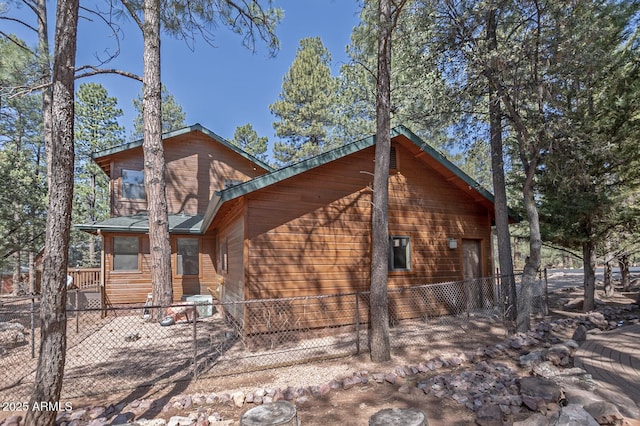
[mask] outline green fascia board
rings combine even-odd
[[[492,193],[487,190],[480,184],[472,178],[442,154],[422,140],[421,138],[403,125],[399,125],[391,130],[391,137],[398,135],[402,135],[406,137],[424,152],[436,160],[447,169],[470,186],[493,204],[494,202],[494,197]]]
[[[215,140],[219,143],[237,153],[243,157],[270,172],[274,171],[274,168],[250,154],[213,132],[209,130],[197,122],[196,124],[180,129],[165,133],[161,136],[163,140],[182,135],[195,131],[199,131]],[[131,142],[97,152],[91,155],[93,159],[95,159],[125,151],[134,148],[142,147],[143,140],[141,139],[136,141]]]
[[[93,232],[101,231],[106,232],[123,232],[148,233],[149,229],[149,218],[147,214],[138,214],[136,215],[115,217],[91,223],[75,225],[75,228],[82,231]],[[191,216],[178,214],[179,215],[169,215],[169,232],[173,234],[201,234],[201,226],[203,217],[200,215]]]

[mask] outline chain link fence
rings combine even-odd
[[[113,392],[149,385],[237,374],[318,360],[349,356],[369,351],[368,336],[369,292],[225,303],[220,302],[173,305],[167,312],[172,312],[171,325],[164,326],[158,321],[149,321],[149,314],[158,307],[142,306],[111,307],[107,309],[68,308],[66,361],[62,394],[66,398]],[[432,347],[440,339],[463,338],[466,333],[502,325],[503,320],[499,287],[496,277],[388,290],[392,349],[396,351],[419,351]],[[10,302],[0,301],[0,366],[6,373],[0,375],[0,400],[28,399],[35,379],[40,336],[38,299],[27,298]]]

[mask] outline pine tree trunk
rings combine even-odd
[[[21,294],[21,255],[20,250],[16,250],[14,254],[11,256],[13,269],[12,280],[12,294],[15,296]],[[17,248],[20,243],[16,238],[14,241],[14,248],[18,249]]]
[[[490,129],[491,158],[494,193],[495,218],[500,272],[502,303],[506,318],[513,321],[517,318],[516,291],[514,276],[513,260],[511,254],[511,245],[504,168],[502,130],[502,112],[497,90],[489,83],[489,107]],[[497,30],[496,10],[492,9],[487,14],[487,39],[489,51],[496,51],[497,45],[496,28]],[[491,63],[485,72],[494,73]]]
[[[171,252],[168,219],[168,211],[166,193],[165,160],[162,139],[160,50],[160,0],[144,0],[144,25],[143,29],[144,47],[144,76],[143,111],[144,133],[143,140],[144,174],[149,216],[149,234],[152,278],[153,304],[167,306],[171,304],[173,298],[171,266]]]
[[[595,247],[592,241],[583,242],[583,258],[584,280],[584,294],[583,311],[586,312],[591,311],[595,309],[595,280],[596,258],[596,252]]]
[[[58,4],[56,19],[55,44],[53,71],[52,136],[48,151],[49,200],[45,234],[45,247],[42,280],[42,290],[40,316],[41,326],[41,344],[34,389],[30,401],[30,407],[43,403],[55,404],[60,400],[65,360],[66,342],[66,283],[73,190],[74,146],[74,76],[78,11],[78,0],[61,0]],[[55,425],[56,410],[32,410],[27,412],[25,425]]]
[[[378,63],[378,70],[376,90],[376,138],[374,172],[374,187],[372,213],[372,244],[371,267],[370,304],[370,339],[371,357],[374,362],[381,362],[388,361],[391,357],[390,350],[388,302],[388,253],[389,249],[388,226],[388,185],[390,154],[390,81],[391,55],[391,8],[389,0],[381,0],[379,6]]]
[[[542,245],[538,212],[533,191],[533,171],[528,169],[527,178],[523,186],[523,198],[529,224],[530,240],[530,253],[525,262],[522,279],[521,292],[517,304],[518,305],[516,330],[519,332],[527,332],[530,328],[530,321],[531,309],[533,301],[533,291],[536,284],[536,278],[541,262],[541,249]]]
[[[621,282],[622,288],[624,292],[630,292],[630,273],[629,256],[626,254],[622,254],[619,259],[619,265],[621,277]]]
[[[604,297],[612,297],[614,293],[612,278],[612,269],[611,265],[609,261],[606,261],[604,267],[604,275],[603,279],[604,291]]]

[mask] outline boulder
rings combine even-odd
[[[527,407],[533,411],[537,411],[546,412],[547,404],[558,403],[562,396],[562,391],[558,385],[552,381],[541,377],[524,377],[520,379],[520,391],[523,402]]]
[[[559,416],[555,424],[558,426],[599,426],[597,422],[585,409],[578,405],[574,404],[570,404],[562,408]]]
[[[491,404],[486,404],[481,407],[478,411],[476,417],[476,423],[481,426],[502,426],[504,422],[503,421],[503,413],[499,405]]]
[[[549,421],[546,416],[539,413],[535,413],[524,420],[514,422],[512,426],[549,426]]]
[[[597,401],[584,406],[584,409],[601,425],[617,425],[621,423],[623,419],[623,416],[615,405],[606,401]]]

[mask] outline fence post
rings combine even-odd
[[[34,298],[32,294],[31,301],[30,317],[31,339],[31,358],[33,359],[35,356],[35,296]]]
[[[355,293],[355,322],[356,344],[356,354],[360,355],[360,342],[359,338],[360,332],[360,327],[359,306],[359,298],[358,293]]]
[[[75,307],[76,327],[76,334],[80,333],[79,332],[79,314],[80,316],[79,309],[79,293],[80,289],[79,288],[75,290],[76,297],[75,295]]]
[[[198,347],[197,342],[197,324],[196,326],[197,318],[197,306],[195,303],[193,306],[192,318],[193,324],[193,375],[194,379],[197,379],[197,351]]]

